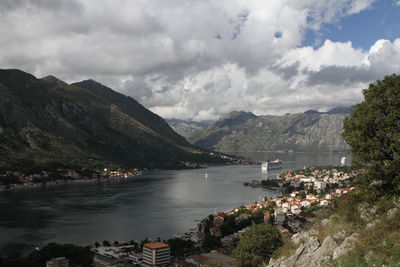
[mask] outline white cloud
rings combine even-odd
[[[318,0],[272,0],[266,1],[248,0],[194,1],[172,0],[165,1],[147,0],[62,0],[54,2],[50,0],[24,1],[5,0],[0,2],[0,49],[7,52],[0,53],[0,68],[20,68],[40,76],[52,74],[69,81],[92,78],[134,97],[143,104],[162,116],[196,120],[215,119],[220,115],[235,110],[252,111],[259,114],[293,112],[313,108],[324,109],[338,105],[355,103],[361,99],[361,89],[366,87],[368,82],[399,70],[399,41],[378,41],[368,52],[354,48],[350,41],[342,43],[326,40],[319,49],[301,46],[306,30],[318,31],[324,23],[336,23],[342,18],[362,11],[370,7],[374,0],[346,0],[340,1]]]

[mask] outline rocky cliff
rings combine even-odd
[[[275,257],[270,259],[268,267],[302,267],[325,266],[399,266],[400,256],[399,232],[400,226],[398,218],[400,214],[400,201],[398,196],[386,196],[373,202],[364,202],[360,197],[361,192],[359,196],[345,197],[339,200],[339,207],[331,209],[327,208],[328,212],[334,212],[329,217],[311,223],[309,230],[293,234],[286,242],[286,249],[283,247],[275,253]],[[282,253],[286,251],[290,253]]]
[[[296,114],[289,114],[282,116],[257,116],[251,113],[243,112],[233,112],[223,117],[207,128],[199,132],[188,138],[188,140],[197,146],[218,151],[231,152],[272,151],[284,151],[288,150],[301,151],[330,151],[345,150],[349,148],[342,138],[341,134],[344,120],[348,114],[338,113],[323,113],[316,111],[312,112],[308,112]]]

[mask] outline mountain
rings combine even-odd
[[[186,138],[187,138],[193,135],[197,132],[204,129],[209,126],[212,122],[194,122],[176,119],[167,119],[166,121],[172,129],[180,135]]]
[[[198,162],[220,162],[221,160],[207,152],[192,146],[182,137],[173,131],[163,119],[145,108],[133,99],[118,93],[92,80],[88,80],[70,85],[52,76],[38,79],[32,75],[19,70],[0,70],[0,165],[9,162],[14,162],[30,164],[58,164],[84,166],[99,164],[112,164],[125,167],[166,167],[177,166],[181,161]]]
[[[282,116],[257,116],[251,113],[235,111],[223,117],[202,131],[195,134],[188,139],[192,143],[197,146],[209,149],[226,152],[274,151],[284,151],[288,150],[301,151],[327,151],[348,150],[348,146],[341,137],[343,122],[347,114],[330,114],[311,111],[306,113],[290,114]]]
[[[345,114],[349,115],[353,112],[353,108],[351,107],[337,107],[325,112],[320,112],[316,110],[312,110],[312,109],[306,111],[304,114]]]
[[[353,112],[353,108],[351,107],[336,107],[338,108],[334,108],[326,112],[326,114],[348,114],[348,115],[352,113]]]

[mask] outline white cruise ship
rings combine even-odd
[[[261,169],[263,172],[271,170],[275,170],[282,169],[282,161],[278,159],[277,159],[273,161],[267,161],[262,163],[261,165]]]

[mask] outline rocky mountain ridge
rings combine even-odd
[[[298,151],[338,151],[350,149],[341,136],[344,119],[348,116],[348,109],[339,109],[321,113],[317,111],[294,114],[288,114],[281,116],[270,115],[262,116],[257,116],[251,113],[245,112],[234,112],[230,113],[203,130],[197,132],[188,138],[191,143],[195,145],[203,148],[226,152],[280,151],[285,151],[289,150]]]
[[[127,167],[159,167],[178,166],[182,161],[199,162],[216,162],[221,161],[206,152],[192,146],[182,137],[173,131],[163,119],[145,108],[133,99],[118,93],[94,81],[90,80],[70,85],[52,76],[38,79],[32,75],[19,70],[0,70],[0,154],[2,160],[0,165],[10,161],[18,162],[29,161],[26,165],[34,163],[52,162],[85,166],[102,162]]]

